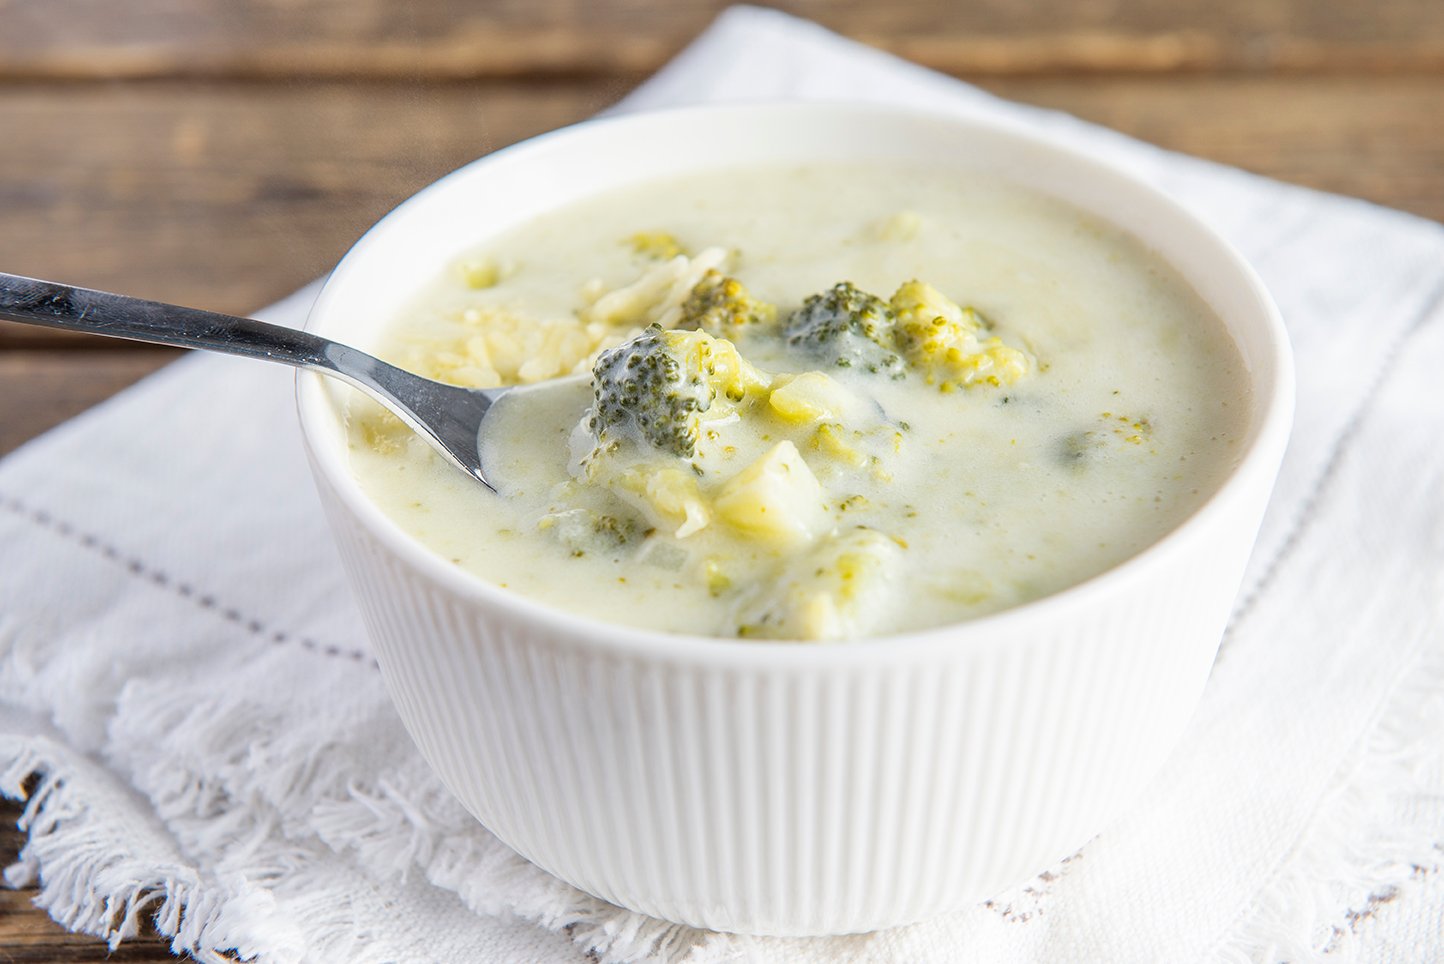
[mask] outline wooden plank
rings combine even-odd
[[[147,933],[123,944],[112,953],[104,943],[92,937],[69,933],[32,904],[38,889],[32,886],[15,890],[0,888],[0,960],[10,964],[102,964],[152,964],[177,960],[169,949],[169,943]],[[25,842],[25,836],[15,826],[23,810],[22,804],[0,799],[0,859],[5,867],[13,863]]]
[[[73,350],[55,351],[0,351],[0,456],[26,441],[95,405],[177,357],[180,351],[154,348],[141,351],[114,352]]]
[[[577,81],[528,85],[483,83],[433,86],[320,84],[297,86],[167,83],[96,87],[36,85],[0,90],[0,129],[13,132],[0,158],[0,263],[6,270],[239,314],[270,302],[325,272],[378,216],[441,174],[497,146],[592,113],[626,89],[621,85]],[[1299,183],[1363,197],[1444,220],[1444,194],[1438,188],[1444,157],[1444,84],[1422,77],[1279,79],[1191,76],[1169,80],[1126,77],[997,79],[990,85],[1003,95],[1079,113],[1154,142]],[[33,337],[0,329],[0,347]],[[75,150],[76,131],[105,150]]]
[[[12,132],[0,157],[0,267],[18,273],[232,313],[252,311],[326,272],[374,221],[419,188],[461,164],[509,142],[588,116],[624,92],[621,84],[588,82],[569,84],[425,86],[147,84],[93,87],[35,85],[0,89],[0,129]],[[15,327],[0,332],[0,344],[44,336]],[[76,149],[77,138],[105,149]]]
[[[1168,148],[1317,189],[1359,197],[1437,220],[1444,220],[1444,129],[1436,120],[1444,114],[1444,84],[1433,78],[1275,78],[1187,76],[1164,82],[1134,78],[996,79],[984,85],[1001,96],[1066,111]]]
[[[619,0],[603,3],[553,3],[507,0],[462,3],[457,0],[315,0],[301,4],[268,0],[127,0],[123,17],[91,0],[9,0],[0,4],[8,28],[0,36],[0,76],[46,78],[144,77],[469,79],[516,76],[643,73],[654,69],[704,27],[730,0]],[[1435,0],[1164,0],[940,4],[932,0],[780,0],[776,6],[949,72],[1007,74],[1069,71],[1286,70],[1333,73],[1363,71],[1386,73],[1444,69],[1444,23]]]

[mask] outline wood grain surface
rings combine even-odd
[[[67,78],[155,77],[300,78],[468,78],[640,74],[654,69],[728,5],[724,0],[604,0],[597,2],[530,0],[387,2],[383,0],[315,0],[303,3],[266,0],[126,0],[124,17],[103,17],[93,0],[8,0],[2,8],[12,28],[0,38],[0,59],[11,76]],[[1160,73],[1188,70],[1232,71],[1389,72],[1436,70],[1444,63],[1444,24],[1434,0],[1378,0],[1323,3],[1316,0],[1054,0],[1025,4],[1001,2],[940,3],[935,0],[783,0],[772,5],[950,73],[1032,74],[1103,70]]]
[[[615,100],[684,45],[726,5],[720,0],[127,0],[123,6],[84,0],[0,0],[0,269],[237,313],[271,302],[327,270],[377,217],[437,176],[489,150],[589,115]],[[1158,144],[1276,177],[1444,219],[1444,3],[1433,0],[1059,0],[942,3],[937,0],[786,0],[780,7],[1015,99],[1078,114]],[[102,400],[175,357],[175,353],[0,324],[0,454]],[[29,904],[34,890],[0,891],[0,961],[171,961],[167,944],[152,938],[129,942],[114,953],[93,938],[68,934]],[[0,833],[7,861],[23,843],[22,834]],[[20,809],[5,803],[0,818],[12,827]]]

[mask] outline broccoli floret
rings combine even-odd
[[[726,414],[750,392],[766,388],[770,381],[743,359],[730,341],[715,338],[701,331],[666,330],[655,324],[637,336],[599,356],[593,368],[594,403],[588,415],[587,427],[600,446],[629,435],[664,453],[686,459],[696,456],[703,413]]]
[[[915,279],[900,286],[889,301],[898,323],[898,335],[905,345],[937,336],[934,329],[947,329],[951,337],[958,338],[975,333],[985,325],[985,320],[972,307],[963,307],[949,299],[933,286]]]
[[[800,348],[841,368],[856,368],[875,373],[884,373],[894,378],[904,378],[903,361],[893,348],[895,319],[893,309],[882,299],[860,290],[848,282],[842,282],[825,292],[810,296],[785,322],[783,333],[789,345]]]
[[[738,635],[813,640],[853,638],[867,634],[876,625],[885,624],[897,603],[903,544],[873,529],[860,526],[834,533],[788,561],[768,582],[759,584],[755,594],[741,606]]]
[[[955,385],[986,384],[996,386],[1011,384],[1030,370],[1031,361],[1026,353],[986,334],[991,325],[975,309],[958,305],[932,286],[913,279],[899,287],[892,297],[890,305],[895,315],[897,344],[912,367],[922,371],[929,383],[936,383],[946,390]]]
[[[1106,439],[1100,433],[1093,431],[1077,431],[1059,438],[1055,444],[1055,455],[1059,463],[1070,468],[1080,468],[1088,463],[1098,451],[1106,446]]]
[[[633,516],[608,512],[599,512],[583,506],[548,513],[538,521],[538,528],[550,532],[576,558],[593,552],[615,554],[645,534],[643,524]]]
[[[599,356],[593,368],[594,403],[588,426],[600,443],[609,434],[634,428],[649,445],[685,459],[694,455],[700,431],[700,413],[711,407],[713,392],[700,372],[687,372],[684,359],[671,350],[664,330],[654,325],[639,336]]]
[[[637,232],[626,239],[626,243],[636,255],[655,260],[666,261],[688,253],[676,237],[669,233],[657,231],[647,232]]]
[[[621,546],[631,542],[639,533],[641,527],[634,518],[611,515],[598,515],[592,521],[592,531],[598,539],[615,546]]]
[[[1150,440],[1153,428],[1149,418],[1103,411],[1094,428],[1076,431],[1058,438],[1055,442],[1054,453],[1059,463],[1080,470],[1095,461],[1113,459],[1128,451],[1124,445],[1137,447],[1136,451],[1152,451],[1143,449],[1144,444]]]
[[[724,275],[716,269],[710,269],[693,288],[682,307],[682,314],[677,328],[699,328],[715,334],[730,335],[744,326],[757,325],[768,325],[776,321],[776,306],[752,297],[738,280]]]

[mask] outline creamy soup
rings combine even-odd
[[[833,166],[712,172],[602,195],[493,238],[439,274],[375,347],[383,357],[430,377],[475,387],[569,379],[508,398],[488,420],[487,466],[502,494],[494,495],[452,468],[388,414],[359,398],[348,413],[352,467],[366,491],[405,531],[466,572],[542,603],[603,620],[672,632],[771,639],[838,639],[891,634],[967,620],[1055,592],[1111,568],[1178,526],[1220,483],[1240,457],[1247,403],[1242,362],[1216,317],[1178,275],[1131,237],[1068,205],[990,178],[911,166]]]

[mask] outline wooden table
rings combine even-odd
[[[124,5],[71,0],[0,0],[0,269],[243,314],[324,273],[367,226],[410,193],[466,160],[532,134],[585,117],[618,98],[685,44],[726,4],[720,0],[454,0],[128,0]],[[1285,179],[1444,219],[1444,4],[1429,0],[1045,0],[1031,5],[934,0],[786,0],[783,8],[1014,99],[1066,110],[1159,144]],[[0,324],[0,454],[166,364],[173,353]],[[137,940],[111,957],[102,943],[61,931],[20,892],[0,892],[0,961],[168,961],[164,942]],[[11,832],[0,843],[8,860],[24,839]]]

